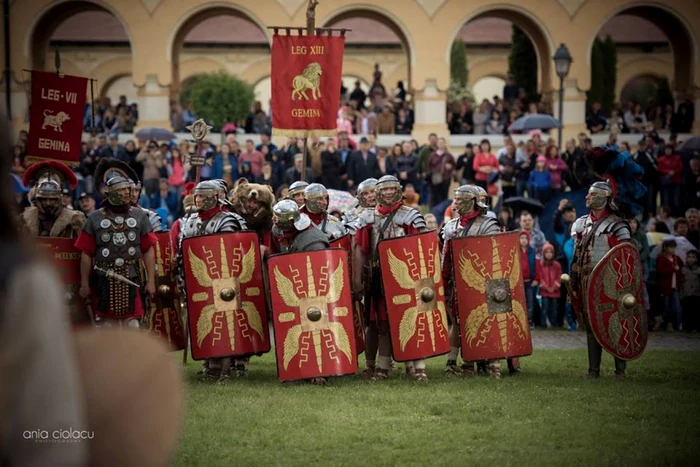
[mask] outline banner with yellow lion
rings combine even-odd
[[[341,84],[342,66],[345,38],[341,36],[296,36],[275,34],[273,37],[271,69],[272,73],[272,134],[291,137],[336,136],[337,116]]]

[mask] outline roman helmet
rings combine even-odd
[[[301,231],[307,229],[311,224],[311,219],[305,214],[300,212],[297,203],[292,200],[282,200],[275,204],[272,209],[273,211],[273,222],[279,229],[285,232],[289,232],[294,230]]]
[[[303,181],[296,181],[289,186],[288,191],[288,198],[297,202],[298,206],[303,206],[304,202],[304,193],[305,189],[309,184]]]
[[[329,197],[327,189],[321,183],[312,183],[307,186],[304,191],[305,206],[310,213],[317,214],[323,213],[327,211],[329,202]],[[325,206],[323,205],[325,200]]]
[[[204,181],[200,182],[195,186],[194,191],[195,204],[197,211],[201,212],[209,210],[218,206],[221,192],[221,185],[215,181],[211,180],[209,181]]]
[[[455,207],[456,212],[460,215],[466,215],[471,213],[479,207],[480,207],[478,197],[479,193],[475,185],[462,185],[456,189],[454,193]]]
[[[474,186],[477,192],[477,206],[482,209],[487,210],[489,209],[490,205],[489,197],[487,191],[483,187],[476,185],[471,185]]]
[[[360,183],[357,188],[357,198],[361,207],[365,208],[370,207],[376,207],[376,195],[375,188],[376,190],[377,179],[373,178],[368,178]]]
[[[185,214],[190,214],[196,211],[194,199],[194,193],[193,193],[195,186],[194,182],[189,182],[184,185],[182,204],[183,203]]]
[[[599,181],[592,184],[589,189],[586,198],[586,206],[590,209],[600,210],[605,208],[611,201],[613,194],[613,189],[611,184],[606,181]]]
[[[387,207],[394,205],[397,202],[401,200],[403,195],[400,182],[395,176],[389,175],[385,175],[378,180],[375,187],[375,191],[377,194],[377,202],[381,205]],[[392,194],[388,193],[392,188],[396,191]]]
[[[232,204],[228,198],[228,185],[226,181],[222,179],[214,179],[213,182],[217,184],[219,188],[218,191],[219,198],[218,199],[220,204],[224,205],[228,208],[233,208]]]
[[[23,184],[28,187],[32,182],[35,195],[35,204],[41,214],[48,216],[57,216],[62,208],[62,204],[61,200],[64,183],[68,183],[73,190],[76,187],[78,182],[76,177],[70,168],[62,163],[55,161],[45,161],[32,164],[26,171],[23,176]]]
[[[127,164],[119,160],[111,158],[102,158],[95,169],[94,180],[98,183],[104,184],[107,188],[107,201],[114,206],[121,206],[127,204],[132,204],[133,196],[137,182],[140,184],[138,177],[131,167]],[[139,187],[138,193],[141,192]]]

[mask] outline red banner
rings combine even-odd
[[[65,75],[60,75],[50,72],[32,71],[32,92],[30,115],[30,128],[27,145],[27,155],[32,157],[57,160],[68,163],[77,163],[79,158],[87,91],[87,78]]]
[[[345,38],[337,36],[308,36],[274,35],[272,50],[272,134],[292,137],[335,136],[337,132],[337,117]]]

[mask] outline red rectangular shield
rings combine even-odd
[[[83,127],[83,121],[87,92],[87,78],[40,71],[32,71],[32,81],[30,115],[30,128],[27,144],[27,155],[32,157],[57,160],[68,163],[78,163]]]
[[[345,38],[338,36],[299,36],[275,34],[273,38],[271,66],[272,78],[272,134],[291,137],[332,136],[337,135],[337,117]]]
[[[81,251],[74,246],[75,239],[69,238],[47,237],[35,237],[35,243],[41,256],[47,259],[54,267],[62,281],[66,289],[71,317],[71,321],[75,324],[86,323],[90,321],[85,303],[79,296],[79,291],[81,279],[80,269]]]
[[[156,299],[151,301],[150,320],[149,325],[150,331],[160,336],[167,341],[171,349],[175,351],[184,349],[186,345],[184,332],[180,317],[178,304],[179,300],[173,275],[173,265],[174,257],[169,231],[155,233],[158,240],[155,246],[156,272]]]
[[[431,357],[448,353],[450,349],[448,326],[442,277],[438,236],[432,230],[418,234],[381,240],[378,246],[382,281],[392,343],[393,358],[397,361],[408,361]]]
[[[270,284],[279,380],[283,382],[357,373],[357,359],[353,325],[352,302],[346,252],[339,249],[276,255],[269,258]]]
[[[256,232],[231,232],[186,238],[183,242],[183,260],[188,310],[189,333],[193,360],[231,356],[245,356],[265,353],[271,350],[265,300],[259,240]]]
[[[532,345],[527,313],[527,308],[521,270],[518,231],[496,235],[455,238],[451,240],[452,260],[456,294],[462,358],[466,361],[476,361],[526,356],[532,354]]]
[[[364,335],[364,325],[362,321],[362,310],[360,301],[355,301],[353,309],[354,331],[355,335],[357,355],[361,354],[365,350]],[[350,278],[353,274],[352,269],[352,239],[349,233],[329,243],[331,248],[340,248],[348,252],[349,262],[348,260]]]

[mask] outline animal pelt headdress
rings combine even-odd
[[[621,152],[609,147],[600,147],[586,152],[585,156],[590,166],[599,178],[608,182],[612,189],[612,196],[610,202],[611,208],[624,218],[631,218],[642,212],[641,200],[647,189],[641,180],[645,170],[634,161],[628,152]]]
[[[60,196],[64,184],[68,183],[71,189],[75,189],[78,183],[77,177],[69,167],[58,161],[49,160],[38,162],[33,164],[24,172],[22,181],[25,186],[30,186],[35,187],[36,194],[40,194],[44,191],[48,192],[45,194],[56,194]]]

